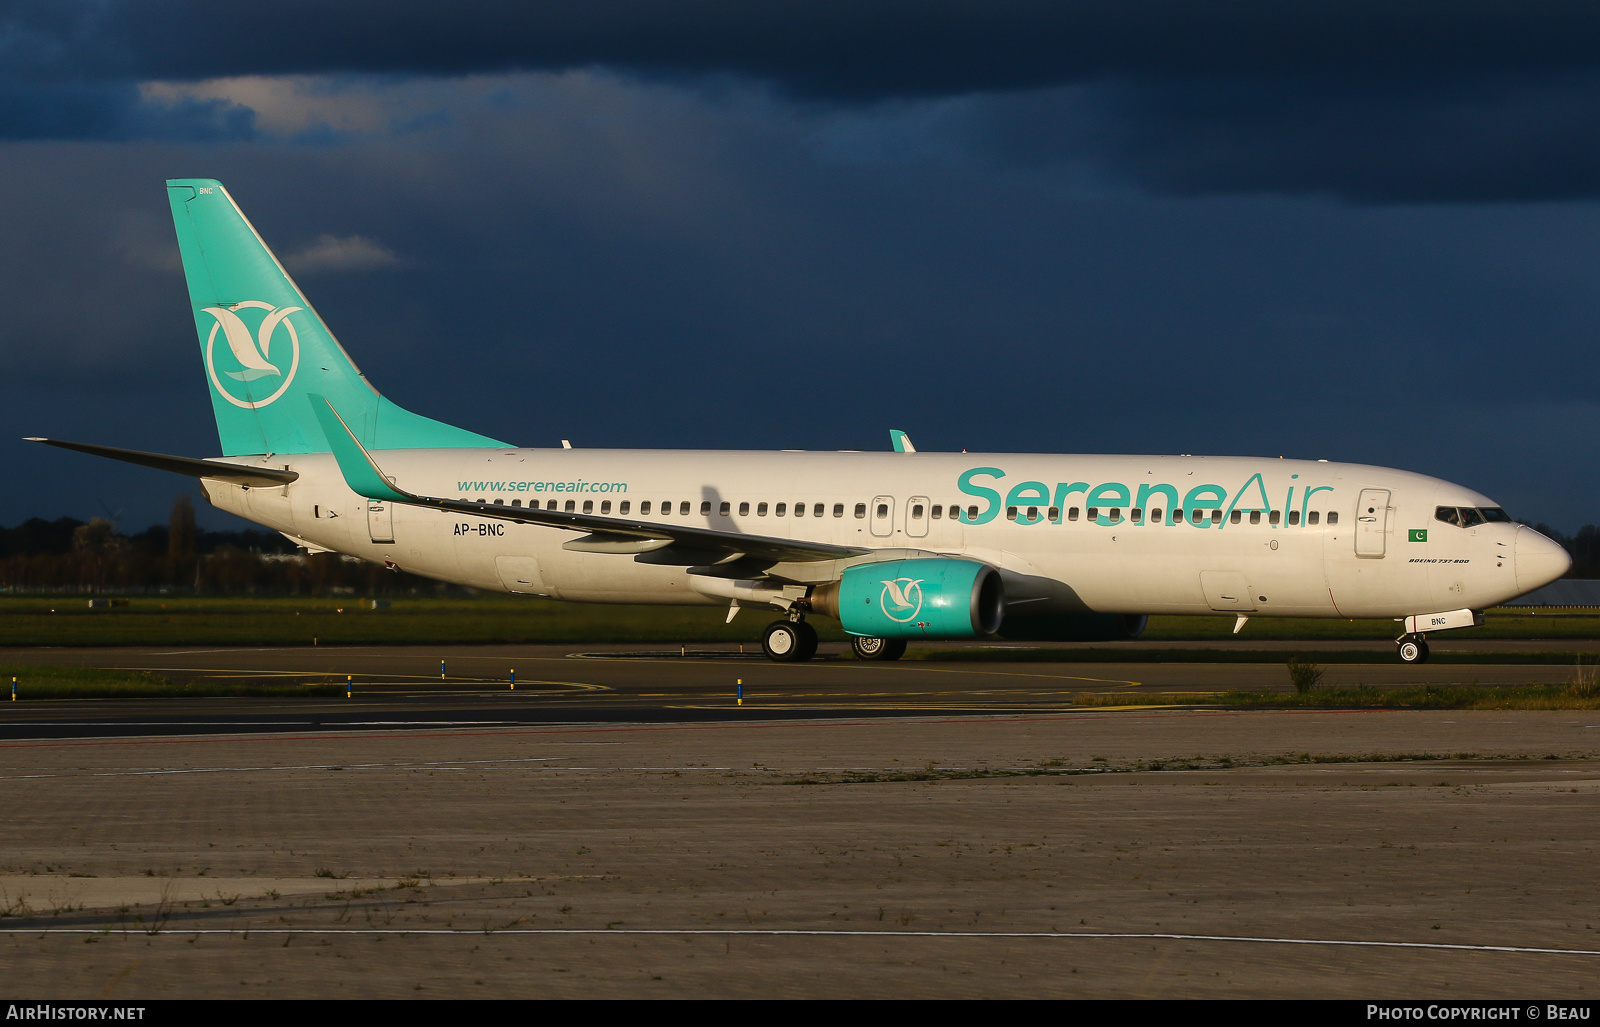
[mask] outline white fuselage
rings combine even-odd
[[[648,521],[879,549],[966,557],[1000,568],[1013,613],[1246,614],[1253,616],[1390,617],[1495,605],[1546,583],[1566,570],[1565,553],[1529,528],[1505,522],[1462,527],[1436,519],[1437,508],[1493,508],[1486,496],[1436,478],[1373,466],[1261,458],[996,454],[455,449],[384,451],[373,455],[398,486],[418,495],[631,516]],[[331,454],[230,459],[292,469],[301,477],[288,487],[252,489],[206,480],[213,504],[316,546],[462,585],[586,602],[727,604],[696,589],[689,568],[645,562],[635,556],[564,550],[581,532],[363,500],[348,488]],[[843,563],[781,563],[767,572],[778,579],[810,584],[837,578]]]

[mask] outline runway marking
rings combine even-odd
[[[119,934],[192,936],[205,935],[238,936],[262,935],[350,936],[634,936],[795,937],[991,939],[1148,940],[1372,948],[1552,955],[1600,956],[1600,950],[1480,944],[1136,932],[1099,933],[1095,932],[858,931],[823,929],[647,929],[511,928],[503,929],[397,928],[337,929],[309,928],[185,928],[169,924],[156,930],[124,929]],[[16,935],[71,935],[112,933],[108,928],[25,928],[18,926],[0,929],[0,933]]]

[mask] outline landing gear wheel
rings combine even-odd
[[[817,639],[814,629],[804,622],[773,621],[765,630],[762,639],[762,650],[769,659],[778,662],[798,662],[810,659],[816,653]]]
[[[1408,664],[1419,664],[1427,661],[1429,654],[1429,648],[1425,640],[1419,637],[1409,637],[1401,640],[1398,644],[1398,655],[1401,661]]]
[[[894,661],[902,657],[906,649],[906,642],[902,639],[891,639],[857,636],[852,638],[852,650],[857,658],[866,661]]]

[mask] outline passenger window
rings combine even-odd
[[[1255,510],[1250,512],[1249,521],[1252,525],[1258,525],[1261,521],[1261,511]]]
[[[968,506],[967,514],[968,520],[972,522],[976,522],[979,515],[979,508],[975,505]]]
[[[835,503],[833,510],[833,516],[837,518],[844,516],[844,504],[840,503]]]
[[[1242,523],[1242,512],[1238,510],[1233,510],[1229,516],[1229,523],[1236,525]]]
[[[1139,508],[1132,508],[1130,511],[1130,520],[1134,523],[1141,523],[1143,519],[1143,511]]]
[[[691,504],[687,501],[681,501],[679,511],[680,515],[688,515],[691,511]]]
[[[866,517],[866,503],[859,503],[855,505],[854,511],[854,515],[858,520]]]
[[[803,502],[797,502],[794,506],[794,516],[799,517],[804,517],[806,514],[806,504]]]
[[[1175,508],[1171,513],[1171,523],[1174,524],[1182,523],[1184,518],[1184,514],[1181,508]]]
[[[1275,510],[1269,512],[1268,520],[1270,525],[1277,526],[1280,521],[1280,512]]]
[[[1048,510],[1047,515],[1047,518],[1053,522],[1059,522],[1060,518],[1060,508],[1051,506]]]
[[[555,511],[557,508],[557,501],[551,500],[547,502],[546,510]]]
[[[879,519],[887,518],[889,510],[889,505],[881,503],[877,505],[876,512],[876,517]]]
[[[1086,508],[1086,514],[1087,518],[1092,521],[1097,520],[1099,513],[1099,508]]]
[[[1079,518],[1079,508],[1074,507],[1068,509],[1067,520],[1070,521],[1077,521]]]
[[[1006,516],[1008,520],[1015,521],[1018,515],[1018,508],[1013,506],[1014,507],[1007,507]]]
[[[711,505],[709,501],[702,501],[700,509],[700,515],[709,515],[711,511]]]
[[[1197,525],[1201,524],[1204,518],[1204,510],[1193,510],[1191,513],[1191,519],[1193,523]]]
[[[758,504],[756,509],[757,515],[763,517],[767,515],[768,511],[768,505],[765,501]]]
[[[787,507],[787,503],[777,503],[775,506],[774,515],[780,517],[785,516]]]
[[[935,505],[931,507],[930,514],[930,519],[942,519],[943,508],[942,505]]]
[[[720,504],[719,510],[719,514],[725,517],[730,515],[731,504],[725,501]]]
[[[1315,525],[1319,523],[1320,517],[1320,512],[1316,511],[1312,511],[1308,515],[1307,523],[1311,525]]]
[[[498,498],[493,501],[493,505],[505,505],[505,502],[503,498]]]
[[[1163,510],[1158,508],[1152,510],[1150,513],[1150,523],[1158,524],[1162,523],[1163,517]]]
[[[924,507],[920,504],[913,504],[911,513],[913,520],[919,520],[923,518],[924,514]]]
[[[1122,518],[1121,508],[1112,508],[1109,516],[1111,521],[1116,522],[1120,522]]]
[[[594,501],[590,500],[586,500],[583,504],[582,513],[589,514],[593,513],[594,505]]]
[[[608,501],[602,501],[600,509],[601,515],[610,514],[612,506],[611,501],[607,500]]]
[[[1338,524],[1339,519],[1339,515],[1337,511],[1328,511],[1327,522],[1330,525]]]
[[[619,513],[622,515],[627,515],[630,513],[631,505],[630,501],[621,501],[619,505]]]
[[[521,503],[520,499],[513,499],[510,506],[516,507],[520,507]]]
[[[1288,524],[1291,526],[1297,526],[1300,522],[1300,511],[1290,511],[1288,515]]]
[[[575,500],[566,500],[564,507],[565,512],[574,512],[575,506]]]
[[[650,515],[652,509],[652,505],[651,501],[642,501],[640,505],[640,513],[644,516]]]
[[[1035,522],[1039,520],[1039,512],[1037,507],[1030,506],[1027,510],[1027,516],[1030,523]]]
[[[812,515],[819,518],[825,515],[826,506],[822,503],[816,503],[813,508]]]
[[[1212,525],[1220,525],[1223,517],[1222,511],[1218,510],[1213,510],[1211,516]]]
[[[739,516],[748,516],[750,512],[750,502],[741,502],[739,509]]]

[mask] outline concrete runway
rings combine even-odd
[[[0,703],[0,738],[302,729],[400,729],[469,722],[483,726],[604,721],[750,720],[754,717],[911,716],[932,712],[970,714],[1069,711],[1078,692],[1126,693],[1134,705],[1141,693],[1288,689],[1287,671],[1278,663],[1038,662],[1038,651],[1025,647],[991,649],[984,660],[921,661],[873,664],[853,660],[840,646],[825,646],[820,659],[801,665],[776,664],[731,645],[660,651],[638,646],[545,646],[10,649],[4,662],[151,670],[176,680],[298,683],[355,680],[353,699],[186,699]],[[1567,681],[1573,669],[1559,664],[1433,663],[1413,667],[1387,661],[1380,649],[1371,663],[1329,664],[1323,684],[1386,687],[1430,683],[1523,684]],[[746,701],[735,705],[740,679]]]
[[[179,679],[313,681],[357,675],[355,698],[0,702],[0,781],[5,787],[7,845],[0,859],[0,954],[13,993],[37,998],[276,997],[1264,997],[1593,999],[1600,962],[1600,907],[1591,881],[1600,845],[1600,715],[1592,712],[1089,710],[1070,706],[1074,693],[1202,690],[1288,687],[1281,665],[918,661],[876,666],[839,658],[791,667],[721,649],[687,657],[630,647],[9,650],[6,661],[152,669]],[[1566,680],[1563,666],[1337,664],[1327,679],[1363,683]],[[747,702],[734,706],[733,682],[743,676]]]
[[[285,997],[1261,997],[1593,999],[1600,962],[1600,919],[1592,873],[1600,847],[1600,718],[1590,712],[1143,712],[630,723],[83,738],[0,742],[7,842],[0,864],[0,951],[10,992],[32,998]]]

